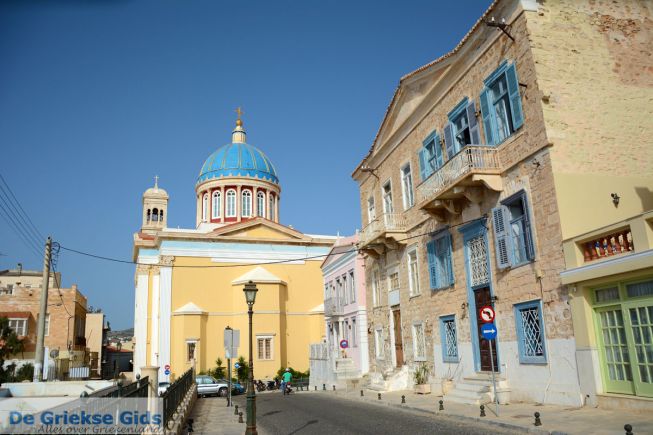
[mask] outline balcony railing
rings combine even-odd
[[[614,232],[598,237],[586,242],[582,243],[581,246],[585,263],[611,256],[633,252],[634,248],[632,234],[629,228],[623,230]]]
[[[496,148],[487,146],[470,146],[465,147],[457,154],[440,168],[433,173],[428,179],[418,186],[417,198],[419,203],[438,199],[446,191],[454,186],[468,175],[473,174],[498,174],[500,170],[500,165]]]
[[[326,299],[324,305],[324,313],[326,316],[330,316],[343,314],[343,304],[341,304],[338,298],[331,297]]]
[[[372,221],[364,228],[361,234],[361,240],[364,244],[370,242],[379,237],[383,236],[387,233],[401,233],[406,231],[407,223],[406,217],[400,213],[385,213]]]

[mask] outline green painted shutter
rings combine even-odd
[[[494,113],[490,110],[491,106],[490,96],[490,92],[489,88],[484,88],[480,95],[480,100],[482,116],[486,142],[489,145],[495,145],[497,134],[494,130],[495,126],[494,117]]]
[[[509,235],[510,225],[509,212],[506,206],[502,205],[493,209],[492,208],[493,226],[495,247],[497,263],[497,267],[500,269],[504,269],[508,267],[512,264],[512,240]]]
[[[518,129],[523,125],[524,121],[521,100],[519,89],[519,84],[515,66],[513,62],[506,70],[506,74],[507,84],[510,102],[511,113],[514,131]]]

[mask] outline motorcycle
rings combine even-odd
[[[258,392],[265,391],[266,389],[266,385],[260,380],[259,379],[256,383],[256,388]]]
[[[275,381],[268,381],[267,384],[267,389],[271,391],[278,389],[278,388]]]
[[[291,383],[286,383],[285,391],[282,393],[285,395],[290,395],[291,392],[293,392],[292,388],[290,384]]]

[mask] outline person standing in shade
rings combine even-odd
[[[286,368],[285,372],[282,376],[282,379],[281,388],[284,395],[288,394],[287,389],[292,379],[292,375],[289,368]]]

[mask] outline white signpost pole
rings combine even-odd
[[[496,412],[497,418],[499,415],[499,405],[498,401],[496,385],[495,376],[495,371],[493,354],[492,343],[495,340],[489,340],[490,356],[491,361],[492,377],[493,386],[494,400],[496,403]]]

